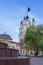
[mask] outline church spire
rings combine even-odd
[[[32,22],[32,26],[36,25],[35,24],[35,19],[33,17]]]

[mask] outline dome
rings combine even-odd
[[[22,25],[22,20],[21,23]]]
[[[11,36],[7,34],[0,34],[0,39],[12,40]]]
[[[35,22],[35,19],[33,17],[32,22]]]
[[[27,15],[26,18],[27,19],[30,17]]]

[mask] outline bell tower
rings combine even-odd
[[[26,15],[20,23],[19,34],[19,42],[22,40],[23,41],[26,31],[27,27],[30,27],[31,24],[29,19],[28,12],[32,9],[28,8],[27,13]]]

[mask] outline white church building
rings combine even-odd
[[[22,53],[26,53],[27,52],[23,49],[25,45],[26,44],[22,41],[24,41],[23,38],[24,40],[24,36],[26,32],[26,29],[31,26],[34,26],[35,24],[35,22],[34,17],[31,22],[28,15],[23,18],[23,21],[20,22],[19,35],[19,42],[21,45],[21,49]],[[29,52],[30,56],[31,54],[30,55],[31,49]],[[34,53],[32,49],[33,54],[34,56]]]

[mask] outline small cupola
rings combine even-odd
[[[22,25],[22,20],[21,23]]]
[[[33,17],[32,22],[32,26],[36,25],[35,24],[35,19]]]
[[[30,17],[27,15],[26,18],[27,19]]]

